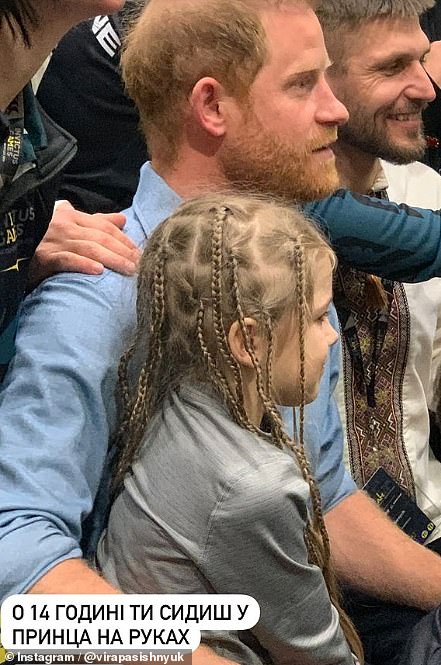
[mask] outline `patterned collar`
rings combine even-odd
[[[381,163],[380,159],[377,159],[376,164],[376,171],[372,187],[369,193],[369,195],[379,198],[387,197],[387,191],[389,184],[384,170]]]

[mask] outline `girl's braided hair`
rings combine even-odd
[[[305,388],[305,333],[313,301],[314,282],[313,273],[317,255],[328,255],[334,265],[335,259],[332,251],[317,229],[297,210],[261,197],[220,194],[198,198],[183,204],[155,230],[147,244],[140,265],[137,308],[138,325],[134,343],[122,358],[119,370],[119,397],[122,402],[122,416],[115,440],[117,451],[114,473],[115,489],[119,489],[138,453],[148,424],[168,393],[187,381],[210,384],[218,393],[238,425],[259,435],[260,431],[250,420],[245,409],[240,366],[229,348],[227,334],[233,322],[238,320],[246,348],[255,370],[256,386],[275,446],[292,450],[310,490],[312,505],[312,517],[305,530],[305,540],[311,561],[321,567],[333,603],[339,609],[342,627],[354,652],[362,659],[362,648],[355,630],[339,604],[337,586],[330,561],[329,540],[323,517],[319,490],[310,469],[303,441]],[[300,355],[300,422],[297,440],[292,440],[285,431],[274,397],[272,382],[272,360],[275,330],[283,314],[291,311],[298,322]],[[258,324],[260,333],[266,336],[268,350],[264,368],[257,356],[244,317],[252,317]],[[133,391],[129,386],[129,374],[136,377]]]

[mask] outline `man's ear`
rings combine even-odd
[[[215,138],[222,138],[226,132],[226,116],[224,110],[223,100],[226,96],[224,88],[215,78],[209,77],[204,77],[196,83],[191,93],[189,100],[193,115],[199,126]]]
[[[246,348],[244,339],[240,325],[238,321],[234,321],[232,324],[228,333],[228,342],[232,353],[234,357],[241,366],[252,368],[254,367],[250,356]],[[258,325],[255,319],[247,317],[245,317],[244,321],[253,348],[259,360],[261,356],[261,339],[258,333]]]

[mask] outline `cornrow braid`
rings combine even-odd
[[[262,370],[254,348],[245,322],[245,318],[241,303],[238,280],[238,265],[236,257],[231,256],[232,276],[232,292],[238,320],[240,327],[246,350],[251,359],[256,375],[256,384],[257,390],[267,415],[273,416],[277,410],[266,392],[264,383]],[[280,437],[276,437],[274,442],[280,448],[284,447],[279,438]]]
[[[232,415],[236,422],[246,429],[253,432],[257,432],[257,428],[251,424],[244,414],[244,410],[240,408],[233,394],[225,377],[217,366],[215,361],[212,356],[205,341],[203,329],[204,325],[204,306],[202,300],[198,312],[197,335],[199,344],[208,370],[212,381],[214,385],[223,397]]]
[[[296,447],[300,460],[300,467],[309,486],[313,510],[313,524],[308,524],[305,534],[305,539],[309,551],[312,555],[315,562],[321,568],[333,603],[339,610],[342,627],[348,640],[358,657],[362,656],[362,647],[357,634],[352,624],[340,605],[340,595],[336,578],[331,565],[331,555],[329,538],[323,516],[322,506],[319,488],[309,469],[304,442],[304,417],[306,376],[305,375],[305,344],[306,322],[305,256],[304,247],[297,241],[294,245],[294,263],[296,271],[296,291],[297,295],[299,324],[300,388],[301,397],[300,408],[298,443]]]
[[[222,309],[223,302],[222,285],[223,280],[222,275],[224,265],[223,250],[223,232],[225,223],[231,211],[223,205],[220,209],[215,208],[210,212],[214,213],[213,221],[212,240],[212,283],[211,287],[213,302],[213,324],[218,345],[218,349],[225,361],[232,371],[236,382],[235,386],[238,403],[243,405],[243,390],[241,370],[239,364],[231,352],[227,339],[224,325]]]
[[[143,311],[138,311],[138,319],[141,324],[138,328],[138,334],[134,344],[123,357],[120,363],[119,372],[122,388],[121,392],[123,399],[123,418],[115,442],[119,452],[115,461],[116,467],[114,475],[114,490],[118,491],[138,449],[142,439],[146,425],[151,415],[155,398],[153,388],[163,355],[162,331],[165,309],[164,282],[164,274],[167,255],[167,243],[162,243],[158,249],[154,265],[152,291],[152,310],[150,326],[150,334],[149,351],[139,373],[137,385],[137,395],[130,401],[128,383],[128,366],[145,328],[145,317]],[[139,289],[147,287],[145,274],[141,272],[139,280]]]
[[[288,447],[293,450],[305,479],[308,483],[311,492],[314,516],[316,524],[324,523],[322,514],[320,494],[314,478],[311,473],[304,448],[303,437],[303,429],[300,430],[300,445],[294,445],[284,430],[283,424],[278,410],[270,395],[266,393],[261,366],[256,354],[246,325],[240,297],[237,259],[232,256],[233,287],[232,291],[239,323],[244,341],[246,351],[250,357],[256,374],[256,387],[268,418],[272,426],[272,430],[275,445],[280,448]],[[303,382],[305,381],[304,370],[304,329],[299,332],[303,338],[300,345],[303,349],[300,360],[300,372],[303,376]],[[306,307],[304,300],[304,287],[302,284],[299,310]],[[327,539],[327,547],[325,551],[325,559],[329,557],[329,539]],[[302,404],[304,407],[305,391],[303,385]],[[303,270],[303,264],[299,263],[299,270]]]
[[[133,358],[136,349],[140,346],[142,337],[146,326],[147,312],[140,305],[140,301],[138,301],[137,312],[138,318],[138,322],[136,334],[134,341],[125,353],[121,357],[118,369],[118,388],[117,395],[119,399],[119,427],[112,440],[112,446],[116,448],[117,453],[114,459],[114,479],[115,490],[119,486],[123,475],[126,462],[131,456],[129,450],[129,428],[130,422],[133,422],[133,412],[134,406],[137,396],[131,396],[130,392],[130,384],[128,376],[129,372],[129,365]],[[148,280],[145,273],[141,270],[138,280],[138,291],[141,292],[148,288]],[[140,378],[138,376],[138,386]]]
[[[273,329],[271,317],[268,312],[264,312],[263,315],[266,333],[267,333],[268,347],[266,363],[266,391],[271,400],[273,399],[272,384],[272,365],[274,346],[273,333]]]
[[[118,379],[120,402],[121,402],[120,407],[122,416],[122,425],[125,426],[129,422],[131,410],[131,401],[128,377],[128,366],[135,350],[135,342],[131,346],[121,357],[118,369]]]
[[[300,368],[299,374],[300,382],[300,390],[299,425],[298,446],[301,458],[307,459],[304,443],[305,399],[305,388],[306,384],[305,367],[306,302],[305,287],[305,255],[303,246],[298,241],[294,245],[294,263],[296,271],[296,290],[298,307],[299,329],[299,346]],[[310,488],[311,498],[313,506],[313,512],[315,520],[315,527],[320,531],[324,549],[324,565],[328,564],[330,557],[330,546],[328,534],[324,523],[320,493],[316,482],[309,470],[308,465],[302,465],[306,473],[306,479]]]
[[[305,270],[304,266],[305,260],[303,247],[298,241],[294,246],[294,262],[296,270],[296,288],[298,308],[299,326],[299,346],[300,368],[300,408],[299,431],[299,439],[303,443],[304,435],[304,416],[305,394],[305,335],[306,331],[305,314],[306,308],[305,285]]]

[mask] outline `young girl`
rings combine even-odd
[[[300,213],[272,201],[224,194],[188,201],[154,231],[144,252],[138,284],[138,327],[134,345],[121,360],[119,389],[125,410],[117,440],[119,454],[115,471],[116,486],[125,485],[112,507],[108,528],[99,546],[98,561],[107,579],[128,593],[239,593],[252,595],[262,608],[258,625],[237,637],[249,663],[272,663],[276,665],[348,665],[354,662],[349,645],[360,655],[359,640],[338,605],[329,558],[329,543],[321,512],[320,497],[303,448],[303,405],[315,398],[328,350],[338,337],[326,316],[331,297],[334,254],[315,228]],[[285,432],[276,404],[300,407],[299,441],[292,441]]]

